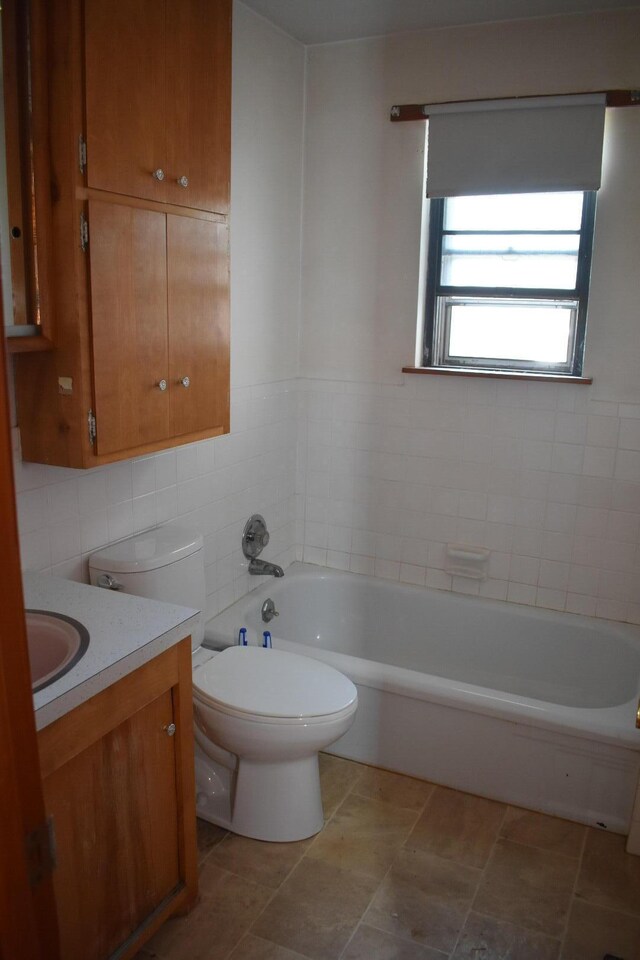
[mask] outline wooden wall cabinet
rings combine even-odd
[[[31,0],[41,6],[46,23],[51,172],[52,298],[55,315],[55,349],[48,354],[16,357],[16,394],[24,460],[74,467],[90,467],[229,432],[229,271],[228,226],[230,147],[231,0],[114,0]]]
[[[220,362],[229,355],[228,328],[225,322],[227,225],[94,200],[89,202],[89,222],[93,245],[91,255],[92,353],[98,455],[110,455],[122,450],[165,441],[177,436],[205,432],[210,425],[226,423],[228,395],[227,374]]]
[[[230,153],[230,99],[229,94],[231,15],[229,3],[212,0],[85,0],[85,54],[88,172],[88,187],[225,214],[229,206]]]
[[[46,811],[53,819],[57,857],[54,879],[62,955],[66,960],[106,960],[117,952],[119,960],[132,957],[167,917],[192,906],[197,892],[191,686],[191,643],[189,637],[41,731],[38,736]]]

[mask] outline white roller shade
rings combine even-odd
[[[582,190],[596,190],[600,187],[605,105],[605,94],[551,97],[424,106],[424,111],[429,117],[429,135],[427,173],[427,196],[433,197]]]

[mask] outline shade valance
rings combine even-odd
[[[424,106],[423,110],[429,121],[429,139],[427,169],[427,196],[432,197],[583,190],[597,190],[600,186],[602,150],[606,94],[583,95],[469,102]]]

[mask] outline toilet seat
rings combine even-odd
[[[337,670],[319,661],[292,653],[270,649],[237,646],[228,648],[194,671],[193,680],[194,698],[225,714],[264,723],[309,724],[326,722],[328,718],[337,719],[354,711],[357,703],[357,691],[352,682]]]

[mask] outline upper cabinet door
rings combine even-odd
[[[231,105],[231,0],[167,0],[167,128],[169,132],[167,144],[167,200],[172,203],[227,215],[229,204]]]
[[[170,214],[167,218],[168,306],[169,322],[169,352],[171,395],[171,430],[173,437],[220,428],[222,433],[229,431],[229,398],[228,229],[225,224]]]
[[[165,58],[165,0],[85,0],[85,45],[87,168],[89,187],[157,201],[166,201],[166,180],[157,178],[169,174],[165,169],[167,152]]]
[[[88,187],[227,215],[229,205],[231,77],[231,0],[85,0],[85,49]]]
[[[95,410],[97,423],[97,451],[99,455],[110,454],[162,441],[170,436],[170,413],[168,371],[167,310],[166,219],[164,214],[100,201],[90,201],[89,206],[91,257],[92,344]]]

